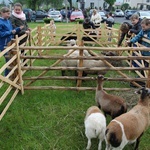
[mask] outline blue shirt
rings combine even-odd
[[[144,30],[146,31],[142,30],[134,37],[130,40],[131,43],[135,43],[141,40],[143,39],[141,38],[145,38],[149,40],[150,40],[150,29],[148,30]],[[150,43],[144,42],[146,41],[140,41],[142,42],[140,43],[146,47],[150,47]],[[148,51],[142,51],[142,53],[141,51],[142,55],[146,56],[150,56],[150,52]]]
[[[7,46],[8,42],[10,42],[13,37],[13,36],[12,32],[13,28],[11,23],[8,19],[0,18],[0,51],[3,51],[5,46]],[[19,32],[20,31],[20,27],[16,27],[18,28],[15,28],[16,32]]]

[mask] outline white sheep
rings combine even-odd
[[[64,67],[77,67],[77,63],[78,59],[65,59],[61,62],[61,66]],[[75,50],[71,49],[68,51],[68,54],[71,53],[69,56],[77,57],[81,55],[79,54],[80,52],[78,49],[74,51]],[[74,40],[70,40],[70,42],[69,46],[78,47],[76,44],[76,41]],[[83,50],[83,56],[92,56],[90,54],[87,50]],[[62,76],[66,75],[65,74],[65,70],[62,70]],[[70,52],[75,51],[72,53]]]
[[[98,150],[101,150],[102,144],[102,142],[105,138],[106,123],[106,119],[101,110],[96,106],[92,106],[90,107],[89,107],[86,113],[85,120],[84,119],[85,129],[85,134],[88,140],[88,143],[86,149],[89,150],[91,146],[91,139],[94,138],[99,138],[99,141]]]
[[[112,118],[114,118],[126,112],[127,111],[127,107],[124,99],[115,95],[108,94],[107,92],[103,90],[103,81],[107,80],[107,78],[106,78],[102,75],[98,75],[98,81],[96,90],[95,99],[98,106],[104,112],[105,116],[108,114],[111,115]]]
[[[138,150],[140,139],[143,134],[150,125],[150,89],[146,88],[142,88],[137,91],[138,94],[141,94],[140,98],[137,104],[128,112],[116,118],[109,123],[106,130],[106,139],[105,137],[106,145],[106,149],[104,150],[121,150],[129,143],[135,143],[135,145],[134,150]]]
[[[83,60],[83,66],[81,67],[91,68],[96,67],[94,68],[106,67],[106,65],[103,61],[99,60]],[[99,71],[95,70],[96,71],[90,70],[84,70],[83,72],[83,76],[87,76],[87,74],[97,74],[95,75],[102,74],[102,75],[106,74],[107,71],[97,70]],[[79,59],[77,62],[77,67],[79,67]]]

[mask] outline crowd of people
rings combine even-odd
[[[1,13],[0,24],[0,39],[1,37],[0,44],[0,50],[3,51],[6,46],[11,42],[12,38],[15,38],[15,34],[16,35],[20,36],[26,33],[27,35],[30,33],[31,29],[28,27],[25,15],[22,10],[22,6],[20,3],[16,3],[15,5],[14,3],[14,9],[11,14],[10,10],[6,7],[2,7],[0,13]],[[129,46],[135,46],[134,42],[138,42],[147,47],[150,47],[150,44],[141,40],[144,37],[148,39],[150,39],[150,21],[149,19],[145,19],[141,20],[137,14],[133,14],[130,18],[131,23],[127,22],[123,22],[120,26],[121,35],[119,40],[118,43],[118,47],[122,46],[122,42],[126,37],[126,44]],[[102,18],[96,9],[93,9],[93,11],[90,17],[84,11],[85,20],[84,18],[83,27],[85,29],[93,29],[100,28],[101,24]],[[114,19],[111,12],[110,12],[108,13],[107,14],[107,18],[105,21],[108,27],[113,27],[114,21]],[[148,51],[142,51],[142,55],[145,56],[149,56],[150,52]],[[21,40],[19,44],[21,45],[22,43],[26,42],[27,38],[26,36],[25,38]],[[9,72],[6,68],[5,75],[6,77]],[[5,57],[7,54],[4,55],[6,61],[7,63],[9,58]],[[145,66],[148,66],[147,62],[145,62]],[[56,31],[56,27],[54,23],[54,22],[51,24],[54,24]],[[24,51],[25,50],[20,51],[23,53]],[[132,38],[133,34],[135,36]],[[135,63],[134,66],[136,66]]]

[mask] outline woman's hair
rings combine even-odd
[[[130,20],[139,19],[139,15],[137,14],[133,14],[130,18]]]
[[[15,3],[14,6],[15,8],[16,6],[21,8],[22,10],[22,4],[20,3]]]
[[[0,10],[1,13],[11,12],[9,11],[11,10],[7,7],[2,7]]]
[[[146,26],[150,25],[150,19],[145,18],[145,20],[144,18],[141,22],[141,24],[145,24]]]
[[[123,23],[122,25],[121,23],[120,29],[122,32],[127,33],[129,30],[129,25],[127,23]]]

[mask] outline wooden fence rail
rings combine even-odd
[[[93,36],[89,35],[86,30],[83,29],[81,25],[78,24],[74,27],[70,27],[70,35],[68,35],[68,28],[64,29],[64,33],[55,34],[50,30],[51,24],[49,24],[42,27],[37,27],[33,29],[31,34],[28,38],[28,42],[21,45],[19,45],[19,41],[28,35],[24,35],[21,37],[16,37],[11,46],[7,47],[4,51],[0,53],[0,58],[2,61],[4,55],[8,55],[9,61],[3,64],[0,70],[0,86],[1,90],[0,95],[0,103],[1,105],[0,110],[1,112],[0,117],[0,121],[19,92],[20,91],[23,95],[25,90],[42,90],[46,89],[57,90],[73,90],[80,91],[87,90],[94,91],[96,87],[95,84],[87,87],[82,84],[83,79],[88,82],[97,80],[97,76],[91,76],[83,77],[82,72],[87,70],[92,71],[112,71],[117,73],[117,77],[108,77],[108,81],[112,81],[119,82],[117,81],[131,82],[138,87],[142,86],[134,81],[145,81],[147,86],[150,87],[150,68],[143,65],[143,61],[149,62],[150,56],[142,56],[140,51],[149,51],[150,48],[141,47],[141,45],[137,47],[122,47],[116,48],[118,39],[120,35],[119,30],[113,28],[109,29],[104,26],[96,31],[100,35],[97,35],[97,39]],[[91,60],[94,59],[103,61],[106,65],[106,67],[93,68],[87,67],[83,67],[83,60]],[[60,39],[64,36],[68,37],[75,34],[72,33],[76,33],[78,47],[65,46],[67,41],[63,40]],[[79,60],[79,67],[67,67],[61,66],[61,62],[64,60]],[[73,71],[78,71],[78,77],[72,74],[67,76],[62,76],[61,73],[62,70]],[[115,61],[113,60],[123,62],[126,66],[119,66],[115,67],[108,61]],[[105,56],[100,53],[109,51],[116,52],[117,56]],[[67,51],[71,49],[74,51],[79,50],[79,56],[73,57]],[[107,90],[116,90],[123,91],[130,90],[130,88],[119,88],[114,87],[110,88],[104,88]],[[83,50],[87,49],[89,53],[93,56],[87,57],[83,56]],[[73,87],[70,86],[70,84],[66,84],[66,86],[62,86],[62,82],[65,81],[73,82]],[[5,77],[3,73],[6,68],[10,69],[9,74]],[[82,37],[87,37],[91,39],[91,41],[86,41],[82,42]],[[131,62],[134,61],[139,64],[139,67],[134,67]],[[131,72],[134,72],[134,75],[136,74],[141,78],[135,78],[135,76],[129,76]],[[36,86],[38,81],[42,80],[43,86]],[[132,56],[132,52],[137,52],[137,56]],[[89,30],[88,32],[96,32],[93,30]],[[24,53],[21,53],[21,49],[25,51]],[[92,44],[95,44],[95,46],[88,46]],[[144,70],[144,75],[140,73]],[[56,81],[59,84],[56,87]],[[110,42],[107,38],[111,38]],[[140,62],[137,60],[143,60]],[[111,34],[107,33],[111,32]]]

